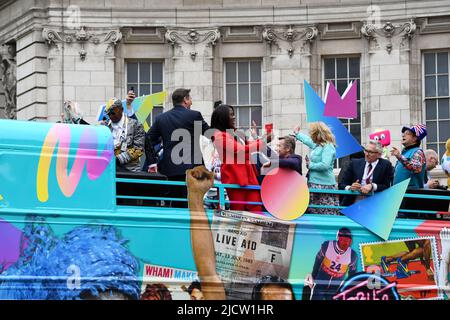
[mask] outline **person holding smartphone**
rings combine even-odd
[[[126,110],[125,110],[127,117],[137,120],[134,109],[133,110],[132,103],[136,96],[135,94],[134,87],[131,87],[127,94],[126,103]]]

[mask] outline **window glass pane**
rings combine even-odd
[[[261,65],[260,61],[252,61],[254,62],[250,62],[250,66],[251,80],[253,82],[261,82]]]
[[[238,65],[238,81],[241,82],[249,82],[249,63],[247,62],[239,62]]]
[[[136,83],[128,83],[127,90],[127,92],[132,89],[134,90],[136,95],[138,94],[138,84]]]
[[[425,93],[426,97],[432,97],[436,96],[436,80],[435,76],[426,76],[425,79]]]
[[[437,72],[440,73],[448,73],[448,52],[442,52],[437,54]]]
[[[440,143],[439,146],[438,156],[439,160],[439,162],[442,157],[446,152],[446,144],[444,143]]]
[[[249,103],[249,85],[247,84],[239,84],[238,87],[239,93],[238,91],[239,102],[238,102],[239,104],[248,105]]]
[[[359,81],[360,83],[359,79],[349,79],[348,84],[349,86],[350,82],[354,82],[352,83],[356,82],[357,84],[357,100],[360,100],[360,94]]]
[[[349,61],[349,77],[352,77],[359,78],[360,74],[360,69],[359,58],[350,58]]]
[[[347,128],[348,131],[349,128],[349,120],[347,119],[339,119],[343,125]]]
[[[146,95],[150,94],[150,84],[146,84],[142,85],[142,83],[139,87],[139,96]]]
[[[327,80],[325,83],[324,89],[325,88],[326,88],[328,82],[331,83],[336,87],[336,81],[334,80]]]
[[[357,117],[356,119],[352,119],[351,122],[356,122],[360,123],[361,115],[361,103],[359,102],[357,102]]]
[[[443,121],[439,121],[439,141],[444,141],[446,142],[450,137],[450,120],[445,120]]]
[[[360,79],[357,79],[357,100],[361,100],[360,99],[361,88]]]
[[[346,90],[348,85],[347,80],[338,80],[337,83],[337,88],[336,88],[340,95],[342,96],[345,91]]]
[[[426,149],[431,149],[437,152],[438,147],[436,143],[431,143],[427,142],[426,147],[428,148]],[[427,137],[427,141],[430,141],[428,138]]]
[[[426,119],[429,120],[433,120],[437,118],[436,101],[435,99],[430,99],[432,100],[426,100]]]
[[[261,104],[261,84],[252,84],[251,87],[251,104]]]
[[[324,69],[325,79],[334,79],[335,77],[335,62],[334,64],[335,59],[324,59],[324,65],[325,71]]]
[[[239,107],[238,110],[239,114],[238,119],[239,117],[239,128],[243,129],[245,128],[249,128],[250,122],[249,112],[249,108],[247,107]]]
[[[439,119],[450,119],[449,101],[448,97],[447,99],[438,99],[438,115]],[[450,132],[448,132],[449,138],[450,136]]]
[[[152,93],[157,93],[163,91],[163,85],[161,84],[153,84],[152,87]]]
[[[262,123],[262,108],[258,107],[252,107],[251,112],[251,120],[255,122],[258,127],[261,127]]]
[[[436,142],[437,140],[437,125],[436,121],[427,121],[426,125],[427,129],[427,141],[432,142]]]
[[[128,63],[127,66],[127,82],[132,83],[137,83],[138,81],[138,64],[136,63]]]
[[[150,83],[150,63],[140,63],[139,66],[139,73],[140,77],[139,79],[140,83]]]
[[[226,82],[228,83],[232,82],[236,82],[236,63],[234,62],[227,62],[226,65]]]
[[[336,59],[337,69],[337,78],[347,78],[347,59],[345,58],[338,58]]]
[[[226,102],[227,104],[236,105],[237,101],[237,96],[236,85],[232,84],[233,85],[227,84],[226,87]]]
[[[440,75],[442,76],[438,76],[438,96],[448,96],[449,90],[448,75]]]
[[[350,132],[356,140],[360,143],[361,143],[361,128],[360,124],[352,124],[350,127]]]
[[[163,83],[163,64],[161,63],[156,62],[152,64],[152,82],[155,83]]]
[[[424,55],[425,67],[425,74],[435,74],[435,54],[433,53],[428,53]]]

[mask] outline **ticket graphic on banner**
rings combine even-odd
[[[266,277],[278,277],[285,280],[288,278],[290,265],[295,225],[271,218],[246,212],[236,211],[220,211],[214,215],[212,224],[213,236],[216,253],[216,268],[225,285],[228,298],[233,299],[250,299],[254,287]]]

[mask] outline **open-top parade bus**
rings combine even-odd
[[[169,185],[184,184],[164,180],[150,174],[120,174],[117,178],[110,130],[105,127],[0,120],[0,299],[193,299],[201,290],[192,250],[189,209],[164,207],[161,203],[170,201]],[[216,253],[217,272],[226,284],[227,299],[256,299],[255,288],[268,281],[290,284],[297,300],[333,299],[337,300],[438,299],[446,298],[450,244],[450,221],[445,220],[448,211],[449,193],[437,190],[433,195],[418,192],[405,194],[415,205],[401,208],[404,218],[397,218],[388,239],[384,240],[346,216],[306,214],[292,221],[279,220],[269,214],[259,215],[243,212],[208,210]],[[224,185],[216,185],[220,194],[218,206],[225,209]],[[350,191],[335,191],[342,195]]]

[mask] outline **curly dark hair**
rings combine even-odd
[[[255,286],[253,289],[252,296],[252,300],[262,300],[262,292],[264,287],[273,285],[278,286],[278,287],[287,289],[291,292],[292,296],[292,299],[295,300],[295,295],[291,284],[285,280],[277,276],[264,276]]]
[[[193,281],[190,285],[187,290],[188,294],[191,295],[193,290],[196,289],[200,291],[201,291],[201,283],[198,281]]]
[[[217,129],[218,130],[224,132],[228,129],[231,129],[230,124],[230,108],[234,113],[234,109],[231,105],[223,104],[219,104],[221,105],[216,106],[212,114],[211,119],[211,128]]]
[[[159,284],[147,284],[145,291],[141,296],[141,300],[172,300],[172,297],[170,292],[167,287],[163,284],[161,283],[157,283]]]

